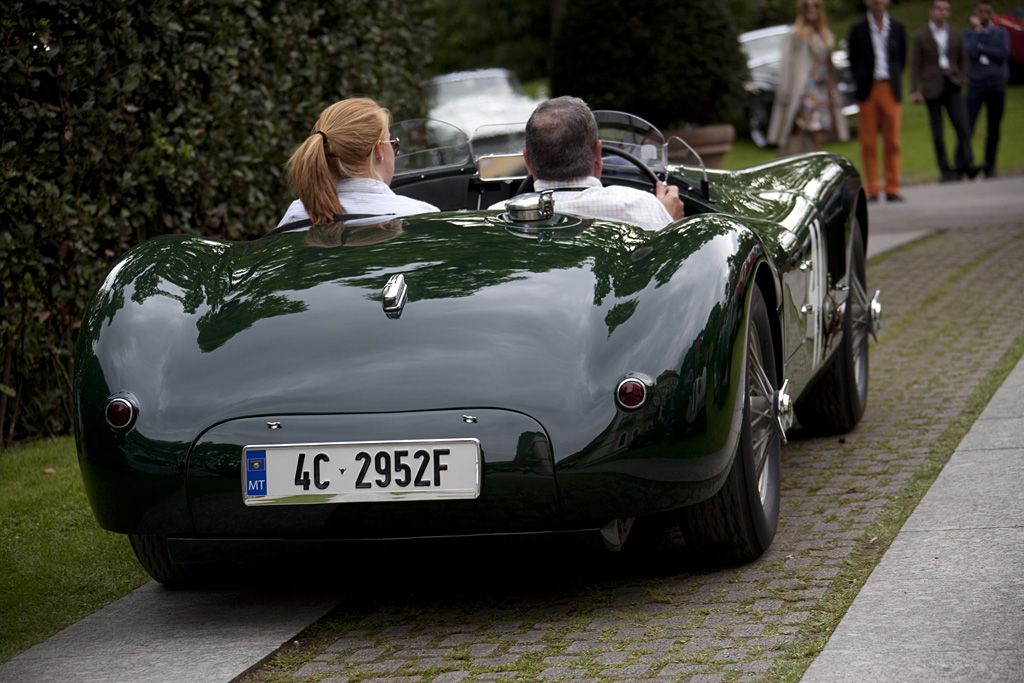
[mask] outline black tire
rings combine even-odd
[[[779,384],[768,310],[760,290],[754,286],[748,315],[744,376],[744,409],[740,440],[730,471],[722,487],[712,498],[679,511],[680,527],[690,549],[708,559],[730,562],[750,562],[760,557],[773,541],[778,525],[780,497],[780,436],[774,406]]]
[[[868,385],[868,337],[871,333],[872,322],[870,316],[871,301],[866,288],[866,258],[859,225],[855,220],[852,241],[850,265],[849,291],[842,323],[842,340],[825,368],[794,408],[802,427],[810,432],[822,434],[846,433],[855,427],[862,417],[867,403]]]
[[[767,146],[767,135],[771,112],[771,100],[770,96],[762,94],[748,110],[748,115],[750,134],[751,139],[757,147],[762,148]]]
[[[133,549],[140,563],[147,573],[155,580],[160,583],[171,586],[183,585],[196,582],[206,577],[208,566],[201,564],[187,564],[174,562],[170,556],[166,537],[157,535],[140,535],[130,534],[129,539]]]

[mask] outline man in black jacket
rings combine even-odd
[[[967,76],[967,55],[961,33],[949,25],[951,6],[949,0],[931,0],[929,12],[930,22],[914,35],[911,51],[910,101],[916,104],[926,103],[934,147],[942,181],[956,181],[966,175],[972,178],[977,175],[978,170],[974,165],[967,111],[960,93]],[[957,145],[954,157],[955,166],[951,166],[946,151],[942,108],[946,109],[957,138]]]
[[[868,10],[866,17],[852,25],[848,37],[849,58],[856,85],[856,97],[859,106],[858,133],[869,201],[877,201],[881,188],[878,174],[877,137],[880,130],[883,138],[883,160],[886,196],[889,201],[905,201],[900,193],[901,78],[906,59],[906,36],[904,24],[887,14],[888,0],[864,0]]]

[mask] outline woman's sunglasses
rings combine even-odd
[[[399,155],[400,149],[400,139],[397,137],[392,137],[387,140],[393,150],[395,156]],[[371,149],[367,156],[370,156],[373,152],[375,145]],[[383,142],[383,140],[380,141]]]

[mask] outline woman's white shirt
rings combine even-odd
[[[389,215],[397,217],[440,211],[437,207],[426,202],[395,194],[387,184],[372,178],[349,178],[336,181],[339,199],[345,214],[362,214]],[[301,200],[294,200],[278,225],[284,225],[290,223],[310,219]]]

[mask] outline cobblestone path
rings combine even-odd
[[[861,425],[845,437],[809,438],[796,431],[783,451],[782,520],[773,546],[759,561],[740,567],[704,568],[656,524],[635,550],[612,556],[569,549],[507,548],[468,551],[462,547],[392,551],[390,559],[358,560],[338,575],[354,596],[302,636],[302,642],[248,677],[250,681],[411,682],[672,680],[692,683],[798,679],[854,596],[869,571],[992,392],[1024,348],[1024,223],[1009,228],[940,233],[869,262],[869,287],[882,289],[886,317],[878,345],[872,343],[870,400]]]

